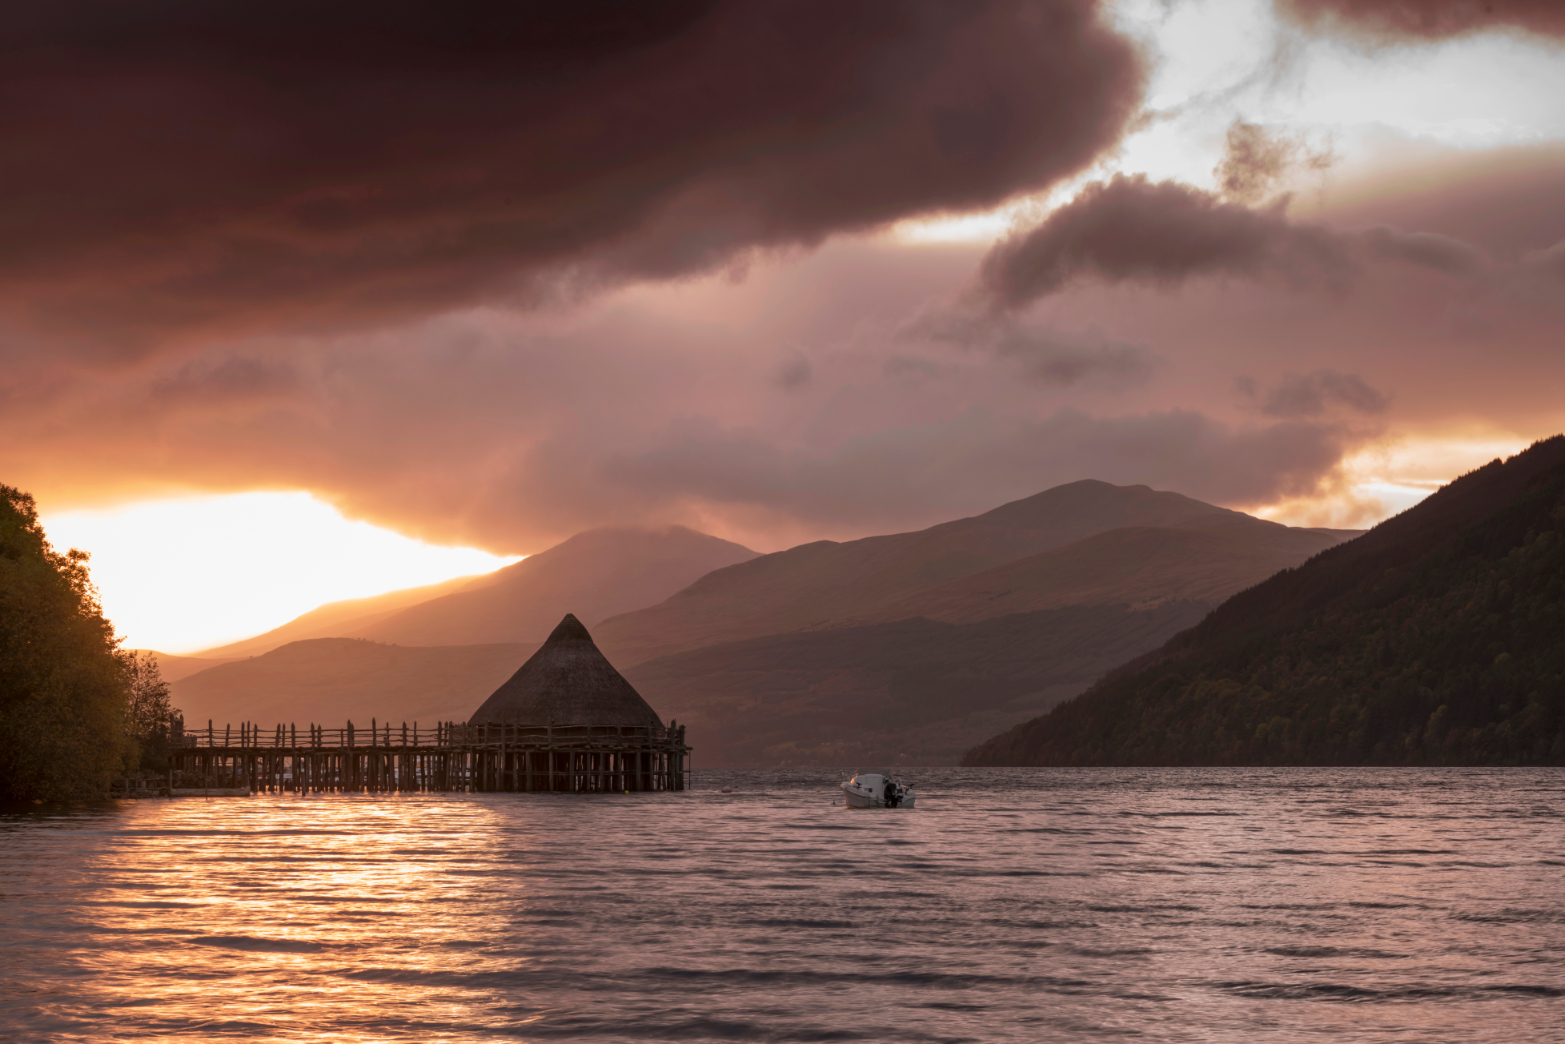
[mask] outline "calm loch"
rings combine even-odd
[[[836,773],[713,773],[697,769],[691,791],[622,796],[531,794],[273,797],[127,801],[81,810],[0,817],[0,1040],[379,1041],[585,1040],[794,1041],[1558,1041],[1565,1035],[1565,774],[1555,770],[899,770],[919,791],[917,810],[845,810]]]

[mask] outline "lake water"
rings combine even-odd
[[[516,795],[145,800],[83,810],[0,816],[0,1040],[491,1041],[1311,1041],[1565,1041],[1565,772],[1543,770],[906,770],[919,793],[917,810],[845,810],[834,773],[699,774],[692,792],[635,796]]]

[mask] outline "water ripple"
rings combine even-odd
[[[1155,1041],[1559,1041],[1565,1020],[1565,774],[1544,770],[941,770],[907,771],[919,788],[919,809],[867,813],[841,808],[834,773],[702,774],[686,794],[581,796],[521,795],[154,800],[0,816],[0,1039],[24,1041],[825,1041],[930,1042],[1124,1039]]]

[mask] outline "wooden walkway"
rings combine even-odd
[[[375,722],[367,729],[280,725],[264,730],[251,723],[184,732],[172,738],[170,787],[173,791],[206,788],[247,788],[250,793],[400,792],[405,791],[610,793],[684,790],[689,753],[683,726],[641,727],[578,725],[523,726],[441,723],[431,728]]]

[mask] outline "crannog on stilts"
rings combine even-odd
[[[572,615],[566,615],[541,648],[464,723],[444,722],[426,728],[373,721],[368,729],[280,725],[265,730],[251,724],[182,732],[173,737],[170,775],[163,790],[172,794],[290,792],[467,791],[636,792],[684,789],[689,753],[683,726],[663,725],[657,714],[598,650],[584,626]]]

